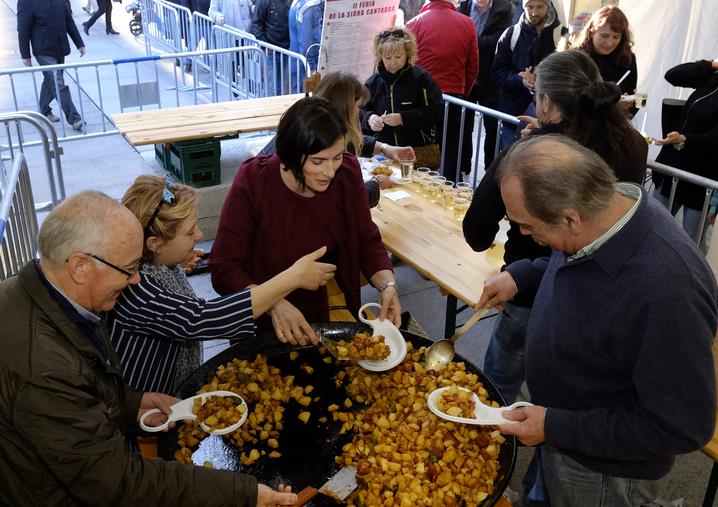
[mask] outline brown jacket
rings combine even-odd
[[[0,357],[0,476],[3,484],[0,488],[0,505],[217,505],[256,506],[257,482],[250,476],[160,460],[145,460],[139,454],[129,452],[122,430],[124,425],[135,426],[142,393],[124,386],[116,354],[109,341],[102,322],[97,333],[109,352],[107,361],[90,339],[54,299],[43,282],[35,262],[25,265],[18,276],[0,283],[0,312],[2,353]]]

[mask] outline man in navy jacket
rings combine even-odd
[[[502,112],[516,116],[523,114],[531,103],[534,81],[533,69],[547,56],[554,51],[563,30],[551,0],[523,0],[523,12],[518,22],[505,30],[498,42],[492,68],[492,77],[501,93],[497,108]],[[514,126],[506,124],[502,132],[500,149],[505,149],[517,139]]]
[[[63,64],[65,56],[70,54],[68,35],[72,38],[82,57],[85,53],[84,43],[70,13],[69,2],[65,0],[17,0],[17,26],[19,47],[24,66],[31,66],[30,46],[39,65],[50,65]],[[73,104],[69,88],[64,82],[63,71],[43,72],[44,79],[41,87],[39,105],[40,112],[54,122],[61,120],[52,113],[50,104],[53,99],[58,100],[67,121],[78,132],[84,127],[84,122]],[[60,95],[58,99],[56,92],[59,89]]]
[[[709,441],[714,431],[716,390],[711,348],[718,321],[718,291],[714,274],[697,248],[661,204],[634,183],[618,183],[605,162],[597,154],[562,135],[532,136],[516,143],[504,158],[496,175],[509,218],[519,224],[523,233],[553,248],[551,257],[513,262],[504,272],[487,281],[477,307],[497,306],[530,287],[538,288],[526,335],[526,378],[534,406],[504,412],[505,417],[516,422],[499,426],[503,433],[515,435],[526,445],[542,445],[537,451],[551,505],[652,505],[659,493],[659,480],[671,470],[675,455],[699,449]]]

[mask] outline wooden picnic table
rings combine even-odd
[[[111,117],[120,132],[133,146],[170,143],[180,141],[236,135],[242,133],[276,129],[281,115],[305,94],[295,94],[279,96],[176,107],[172,108],[115,114]]]
[[[503,245],[497,245],[486,252],[474,252],[464,239],[461,224],[455,219],[452,211],[433,203],[419,194],[415,184],[400,185],[390,190],[383,191],[379,206],[372,209],[372,216],[381,233],[383,243],[389,251],[432,281],[447,295],[445,337],[452,336],[456,327],[457,304],[459,300],[470,307],[478,302],[486,279],[498,272],[503,262]],[[403,190],[409,193],[410,197],[394,201],[385,196],[395,190]]]

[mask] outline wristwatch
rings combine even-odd
[[[376,289],[380,293],[389,287],[393,287],[397,289],[398,291],[398,286],[396,281],[389,281],[384,283]]]

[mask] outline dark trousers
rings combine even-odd
[[[473,140],[472,136],[473,126],[473,111],[466,111],[465,116],[465,124],[462,137],[461,124],[462,108],[453,104],[449,104],[449,109],[447,122],[444,126],[446,130],[446,142],[442,156],[443,162],[442,169],[442,173],[448,180],[457,182],[461,181],[462,175],[471,173],[471,161],[473,150]],[[438,142],[443,143],[443,130],[440,128]],[[466,98],[463,95],[453,94],[447,94],[462,99]],[[468,125],[468,121],[471,116],[471,129]],[[461,148],[461,155],[459,158],[459,148]]]
[[[63,71],[43,71],[43,81],[41,87],[39,101],[39,106],[40,112],[46,116],[52,112],[50,104],[53,100],[57,100],[65,116],[66,121],[71,124],[81,119],[73,103],[69,87],[65,84],[64,79]],[[39,65],[55,65],[64,63],[64,57],[59,58],[42,55],[35,55]],[[57,95],[58,88],[60,96],[58,99]]]
[[[94,25],[98,18],[104,14],[105,18],[106,31],[109,31],[113,29],[112,26],[111,16],[112,12],[112,0],[97,0],[98,10],[90,17],[86,23],[88,28]]]

